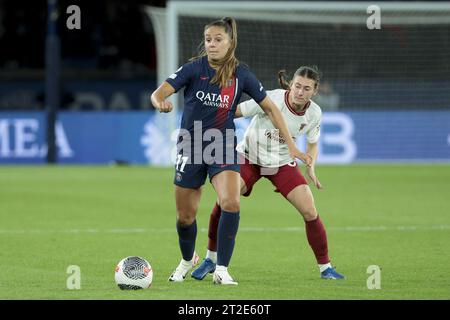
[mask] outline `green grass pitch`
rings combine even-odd
[[[175,223],[175,209],[172,180],[173,169],[145,167],[83,167],[61,166],[52,167],[0,166],[0,299],[302,299],[450,299],[450,165],[368,165],[346,166],[320,166],[315,170],[325,189],[319,191],[313,189],[316,205],[327,230],[330,256],[334,265],[348,278],[343,281],[320,280],[313,254],[307,242],[302,219],[282,196],[274,192],[270,182],[262,180],[256,185],[251,198],[242,198],[240,227],[229,271],[240,284],[235,287],[213,285],[211,275],[201,282],[190,278],[182,283],[168,283],[168,277],[180,259]],[[136,291],[120,291],[114,283],[114,267],[120,259],[132,255],[144,256],[150,262],[154,271],[154,279],[151,289]],[[203,195],[197,218],[198,224],[197,251],[202,258],[206,252],[208,218],[216,196],[208,182],[203,189]],[[69,265],[78,265],[81,271],[81,290],[69,290],[66,286]],[[372,275],[366,272],[370,264],[381,267],[381,289],[368,290],[367,279]]]

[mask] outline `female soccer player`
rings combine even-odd
[[[235,19],[224,18],[206,25],[204,29],[204,45],[198,57],[192,59],[181,67],[164,82],[159,87],[151,96],[152,104],[161,112],[170,112],[174,107],[165,99],[184,87],[184,98],[185,104],[177,146],[178,153],[174,183],[177,215],[176,225],[182,258],[178,266],[169,278],[169,281],[182,282],[188,272],[196,265],[198,258],[194,251],[197,231],[196,215],[201,195],[201,188],[208,174],[217,195],[221,208],[221,215],[217,229],[217,264],[212,281],[217,284],[237,284],[229,274],[227,269],[233,252],[236,234],[238,229],[240,205],[240,167],[235,150],[236,145],[235,128],[233,120],[237,105],[243,91],[251,96],[286,140],[289,155],[291,159],[298,158],[308,165],[313,159],[297,149],[279,110],[267,95],[263,87],[250,70],[240,64],[234,55],[237,44],[237,32]]]
[[[267,116],[260,112],[255,101],[250,100],[238,105],[235,117],[253,117],[242,142],[238,145],[237,150],[245,159],[245,164],[241,165],[241,195],[249,196],[255,183],[263,176],[270,180],[276,188],[297,210],[304,218],[307,238],[316,258],[322,278],[329,279],[344,279],[343,275],[339,274],[332,266],[329,259],[326,232],[315,207],[313,196],[305,178],[297,167],[297,163],[292,161],[283,140],[279,138],[277,131],[268,120]],[[319,190],[322,186],[316,176],[314,167],[317,157],[317,143],[320,133],[321,111],[320,107],[309,99],[317,93],[320,77],[318,70],[310,67],[302,66],[296,71],[289,85],[284,78],[284,71],[279,72],[279,81],[283,89],[279,89],[267,92],[269,97],[274,101],[286,120],[291,135],[295,137],[303,134],[307,135],[307,154],[312,155],[312,164],[306,167],[306,174]],[[213,272],[216,265],[216,235],[217,225],[221,212],[220,201],[215,206],[210,217],[208,237],[208,248],[206,258],[202,263],[192,274],[195,279],[202,280],[208,273]]]

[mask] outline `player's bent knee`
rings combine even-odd
[[[190,225],[194,222],[195,218],[195,213],[194,213],[190,211],[182,210],[178,210],[177,213],[177,219],[179,224],[184,225]]]
[[[315,208],[313,207],[310,208],[302,210],[302,212],[301,213],[305,221],[312,221],[316,219],[317,219],[318,214]]]
[[[221,209],[228,212],[235,212],[240,211],[240,200],[238,199],[222,199],[221,202]]]
[[[189,217],[180,217],[179,215],[178,219],[178,223],[182,226],[187,226],[192,225],[195,220],[195,218]]]

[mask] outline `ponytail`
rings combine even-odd
[[[282,88],[286,90],[289,90],[290,84],[285,78],[286,70],[280,70],[278,73],[278,80],[281,87]]]

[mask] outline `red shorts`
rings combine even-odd
[[[241,164],[240,175],[247,187],[247,192],[243,195],[247,197],[251,194],[253,185],[262,177],[269,179],[276,188],[275,192],[280,192],[285,198],[296,186],[308,184],[306,180],[301,173],[296,162],[291,163],[280,167],[272,168],[263,167],[251,163],[246,159],[244,164]]]

